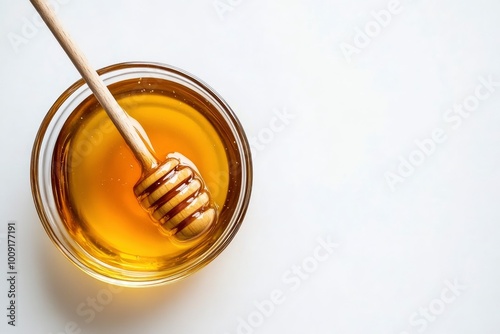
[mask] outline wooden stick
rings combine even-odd
[[[130,117],[119,105],[107,87],[94,69],[90,65],[84,54],[80,50],[67,33],[53,11],[44,0],[30,0],[59,43],[80,73],[101,105],[104,109],[142,166],[145,171],[150,170],[157,167],[158,163],[146,144],[148,140],[144,131],[138,131],[132,122]]]

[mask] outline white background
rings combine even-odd
[[[177,66],[203,79],[219,92],[235,110],[249,136],[260,146],[255,155],[253,196],[245,222],[230,246],[205,269],[178,284],[150,289],[124,289],[90,319],[77,313],[77,308],[88,299],[106,295],[109,286],[85,275],[64,258],[47,237],[37,217],[31,197],[29,174],[31,149],[40,121],[61,92],[80,77],[47,29],[37,21],[35,11],[27,0],[0,0],[0,153],[0,234],[6,232],[7,221],[16,220],[18,248],[17,327],[7,326],[6,241],[0,243],[0,332],[5,333],[185,334],[202,333],[307,333],[330,334],[470,333],[495,334],[500,331],[500,237],[498,199],[500,191],[500,86],[478,89],[489,97],[479,100],[473,96],[482,79],[500,82],[500,3],[495,0],[402,0],[381,29],[372,15],[390,6],[388,0],[278,1],[250,0],[224,0],[233,10],[217,12],[213,0],[177,1],[59,0],[58,14],[96,68],[123,61],[157,61]],[[437,128],[445,138],[425,155],[415,142],[428,140]],[[390,186],[385,176],[398,174],[402,159],[420,163]],[[312,257],[319,246],[318,238],[339,243],[333,254],[321,252],[321,263]],[[279,131],[269,132],[277,110],[292,115]],[[467,101],[472,112],[459,123],[452,108]],[[261,302],[282,291],[280,303]],[[292,272],[294,266],[306,265],[307,275]],[[370,29],[369,43],[358,35],[366,28]],[[460,285],[455,293],[447,286]],[[267,311],[259,311],[258,305],[266,305]]]

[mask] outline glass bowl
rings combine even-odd
[[[177,243],[166,235],[156,236],[153,220],[146,223],[140,218],[137,224],[137,231],[125,235],[122,249],[111,242],[111,238],[120,238],[121,229],[118,221],[106,220],[93,213],[95,205],[118,200],[112,196],[102,197],[99,203],[86,204],[86,182],[93,182],[94,174],[105,173],[99,168],[117,163],[105,154],[88,181],[82,171],[91,159],[87,156],[102,148],[95,146],[106,142],[107,138],[102,136],[117,130],[107,124],[91,135],[86,128],[97,117],[106,118],[86,84],[80,79],[62,93],[47,113],[37,134],[32,152],[31,169],[31,186],[35,205],[45,231],[60,251],[79,268],[91,276],[111,284],[132,287],[144,287],[170,283],[190,275],[202,268],[220,254],[234,237],[243,221],[249,203],[252,185],[252,164],[249,145],[242,126],[229,106],[214,90],[197,78],[179,69],[164,64],[143,62],[129,62],[109,66],[98,71],[102,78],[124,109],[149,110],[132,115],[142,124],[141,118],[147,123],[146,114],[151,112],[155,118],[168,123],[167,117],[188,117],[186,122],[197,128],[195,135],[183,133],[181,128],[172,130],[194,147],[192,152],[203,152],[208,167],[201,171],[208,189],[219,201],[219,215],[217,224],[200,239],[187,244]],[[148,253],[149,239],[141,240],[141,234],[145,230],[155,242],[165,237],[165,247],[160,243],[155,252]],[[168,106],[159,104],[150,109],[150,99],[153,95],[161,101],[169,101]],[[203,133],[215,133],[218,139],[211,143],[210,137],[204,138]],[[223,158],[213,152],[217,146],[223,145]],[[152,146],[162,146],[161,130]],[[85,141],[78,143],[78,132],[88,134]],[[127,212],[134,204],[129,203],[116,210]],[[124,196],[134,196],[131,184],[130,195],[124,190]],[[183,110],[190,110],[193,114],[186,115]],[[196,155],[187,157],[196,162]],[[221,158],[219,165],[212,161]],[[148,135],[147,124],[143,124]],[[135,241],[130,238],[136,233]],[[98,242],[96,235],[102,237]]]

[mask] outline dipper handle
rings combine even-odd
[[[146,134],[137,122],[133,122],[131,118],[119,105],[107,87],[94,69],[91,67],[89,62],[65,30],[53,11],[44,0],[30,0],[33,5],[40,15],[84,79],[97,99],[108,115],[140,163],[145,171],[153,169],[158,166],[158,162],[151,152],[147,144],[149,141]]]

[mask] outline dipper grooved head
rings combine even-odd
[[[159,223],[160,229],[167,234],[175,237],[181,241],[193,239],[205,232],[217,219],[217,210],[200,175],[191,167],[182,163],[177,158],[167,157],[166,161],[152,170],[138,182],[134,188],[134,192],[142,207],[148,211],[153,220]]]

